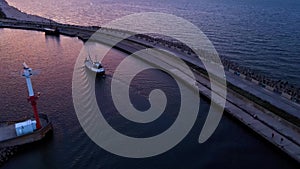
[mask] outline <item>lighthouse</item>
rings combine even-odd
[[[40,129],[41,127],[40,119],[39,116],[37,108],[37,104],[36,100],[38,99],[38,96],[35,96],[32,85],[31,80],[32,73],[32,69],[28,67],[26,63],[24,61],[23,66],[23,72],[22,76],[24,76],[26,80],[28,90],[28,94],[29,94],[28,100],[31,104],[33,109],[34,115],[36,122],[36,129]]]

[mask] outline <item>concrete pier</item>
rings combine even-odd
[[[7,125],[9,126],[1,127],[0,130],[0,142],[6,140],[17,137],[15,129],[15,126],[13,125]]]

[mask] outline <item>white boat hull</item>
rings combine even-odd
[[[88,60],[86,60],[85,63],[85,67],[91,71],[96,73],[98,75],[103,75],[101,76],[105,75],[105,69],[103,67],[99,68],[95,67],[95,66],[92,61]]]

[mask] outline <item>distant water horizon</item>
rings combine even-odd
[[[220,55],[230,59],[240,65],[254,70],[276,80],[285,80],[300,88],[300,81],[299,70],[300,64],[300,42],[298,38],[300,37],[300,1],[294,0],[267,0],[263,1],[255,0],[246,0],[242,1],[232,0],[192,0],[188,1],[182,0],[168,0],[164,1],[154,0],[115,0],[111,1],[105,0],[89,0],[85,1],[75,0],[64,1],[54,0],[50,1],[44,0],[35,1],[29,0],[7,0],[10,5],[14,6],[24,12],[48,18],[58,22],[71,24],[84,25],[96,25],[100,26],[120,17],[130,14],[140,12],[161,12],[173,14],[188,20],[200,28],[208,37],[212,41]]]

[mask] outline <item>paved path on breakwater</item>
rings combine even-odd
[[[237,119],[267,140],[288,154],[299,162],[300,162],[300,136],[299,131],[295,129],[286,121],[277,117],[270,112],[249,100],[230,90],[229,89],[226,106],[226,112]],[[69,25],[27,21],[5,20],[1,19],[0,22],[0,27],[37,30],[42,32],[44,28],[52,27],[58,27],[62,35],[77,37],[85,41],[96,31],[100,28],[98,27],[93,27],[75,26]],[[137,48],[144,48],[145,46],[138,44],[141,43],[158,48],[158,46],[144,40],[143,39],[131,38],[131,41],[125,41],[119,44],[118,48],[128,52],[137,51]],[[210,83],[207,78],[200,74],[197,74],[198,87],[203,95],[209,98],[211,94]],[[126,35],[122,32],[109,29],[102,29],[105,38],[100,39],[103,43],[110,44],[115,37],[121,37]],[[200,67],[204,66],[191,57],[175,49],[168,48],[162,45],[160,48],[172,53],[186,61],[190,62]],[[247,84],[246,82],[242,82],[228,72],[227,73],[228,80],[235,85],[248,85],[253,88],[249,91],[247,86],[246,90],[252,94],[251,90],[260,93],[252,86],[255,84]],[[292,106],[286,101],[282,103],[287,103],[287,106]],[[276,97],[280,98],[276,96],[274,96],[276,102]],[[281,102],[278,98],[277,102]],[[139,42],[134,44],[134,41]],[[267,100],[269,98],[262,98]]]

